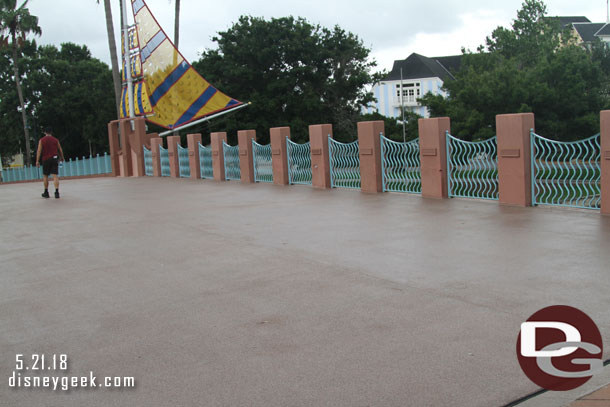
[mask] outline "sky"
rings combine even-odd
[[[262,1],[242,0],[220,1],[182,0],[180,18],[180,51],[191,62],[197,60],[203,50],[217,47],[211,38],[219,32],[228,29],[242,15],[268,18],[290,16],[303,17],[312,23],[331,28],[336,25],[357,35],[371,51],[371,57],[377,61],[377,70],[391,70],[394,60],[404,59],[414,52],[430,57],[460,54],[463,46],[474,51],[497,26],[511,27],[523,0],[430,0],[424,1],[402,0],[307,0]],[[29,0],[28,6],[31,14],[38,16],[43,35],[36,40],[40,44],[53,44],[58,46],[65,41],[87,45],[93,56],[109,64],[109,56],[103,0],[98,5],[96,0]],[[547,0],[548,16],[584,16],[595,22],[605,22],[607,18],[607,0]],[[144,0],[170,38],[173,38],[174,12],[173,0]],[[119,0],[111,0],[117,40],[119,27]],[[133,20],[128,2],[128,19]]]

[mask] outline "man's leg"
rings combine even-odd
[[[57,174],[51,174],[53,175],[53,179],[55,190],[55,198],[59,198],[59,179]]]
[[[48,179],[48,175],[43,175],[43,179],[44,191],[42,195],[43,198],[49,198],[48,187],[49,182]]]

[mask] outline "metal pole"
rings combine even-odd
[[[233,112],[245,107],[249,106],[251,102],[241,105],[229,110],[219,112],[187,124],[183,126],[178,129],[174,129],[163,132],[158,135],[162,137],[193,126],[209,120],[216,117],[223,115],[227,113]]]
[[[404,100],[403,76],[403,71],[401,67],[400,72],[401,77],[400,88],[401,104],[402,116],[403,136],[403,143],[406,142],[406,134],[405,121]]]
[[[127,94],[129,102],[129,117],[134,119],[135,115],[133,96],[133,82],[131,74],[131,62],[130,58],[129,35],[129,31],[127,19],[127,10],[126,5],[127,1],[123,0],[122,3],[123,28],[124,46],[124,57],[125,65],[124,69],[126,70],[125,74],[127,79]]]

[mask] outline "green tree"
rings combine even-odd
[[[32,95],[33,113],[38,131],[47,126],[51,126],[62,144],[66,157],[89,155],[90,147],[93,154],[107,152],[107,123],[115,117],[116,112],[112,87],[112,73],[107,65],[92,57],[87,47],[65,42],[59,50],[54,46],[39,46],[36,57],[31,60],[31,67],[24,85]]]
[[[194,63],[194,67],[208,80],[224,92],[243,101],[251,101],[252,105],[225,120],[222,125],[231,133],[239,129],[257,129],[260,138],[268,139],[268,128],[280,126],[290,126],[295,140],[303,141],[307,139],[307,126],[311,124],[334,123],[334,132],[337,139],[350,140],[355,137],[356,130],[355,125],[361,108],[373,100],[373,95],[365,91],[365,86],[373,83],[374,78],[370,71],[376,64],[369,60],[370,51],[357,36],[338,27],[330,29],[311,24],[302,18],[284,17],[267,21],[261,18],[242,16],[232,27],[212,39],[219,45],[217,49],[205,51],[200,60]]]
[[[432,116],[448,116],[452,118],[452,134],[466,140],[484,139],[495,135],[495,115],[506,113],[535,112],[537,132],[547,137],[565,141],[588,137],[599,131],[598,114],[608,103],[608,71],[604,72],[603,63],[610,61],[601,49],[590,52],[580,47],[562,42],[562,28],[556,19],[545,17],[546,7],[543,2],[536,0],[525,0],[511,29],[497,28],[487,40],[487,47],[480,47],[477,53],[463,52],[462,67],[453,80],[446,81],[443,88],[450,94],[447,99],[430,94],[425,95],[420,101],[430,109]]]
[[[24,132],[25,146],[25,161],[26,165],[30,165],[32,156],[31,151],[27,116],[25,103],[21,86],[21,79],[19,71],[19,60],[22,47],[26,41],[27,36],[32,33],[37,35],[41,35],[41,29],[38,25],[38,17],[31,15],[27,6],[28,0],[25,0],[21,6],[17,7],[17,0],[0,0],[0,44],[4,47],[9,47],[11,50],[12,66],[22,118]]]

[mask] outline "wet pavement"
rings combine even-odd
[[[441,201],[403,194],[365,194],[351,190],[316,190],[309,187],[161,178],[102,178],[63,181],[61,199],[42,200],[40,184],[0,185],[0,406],[501,406],[537,390],[519,368],[515,351],[520,324],[540,308],[561,303],[582,309],[597,323],[606,341],[610,338],[610,218],[583,209],[502,207],[494,202],[453,199]],[[119,376],[135,377],[136,388],[77,388],[70,391],[8,387],[10,376],[88,376],[90,372],[98,378]],[[57,368],[43,371],[15,370],[19,353],[31,369],[36,358],[67,354],[67,372]]]

